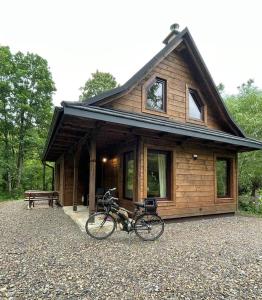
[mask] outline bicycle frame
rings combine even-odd
[[[148,212],[143,212],[137,207],[132,211],[129,210],[123,207],[117,205],[113,200],[117,200],[119,199],[113,197],[110,193],[116,189],[110,189],[103,195],[102,202],[103,200],[105,204],[107,202],[105,201],[112,199],[112,204],[111,202],[109,206],[104,204],[104,211],[109,215],[115,219],[117,223],[119,223],[123,226],[123,230],[129,233],[135,230],[135,226],[134,225],[138,216],[142,214],[148,214],[146,213]],[[141,229],[144,230],[150,230],[151,226],[145,223],[144,225],[141,225]],[[132,219],[120,212],[123,211],[127,213],[128,215],[132,215]],[[101,225],[102,227],[106,219],[106,217],[104,221]],[[147,213],[150,215],[152,215],[152,213]],[[114,215],[118,216],[117,217],[116,219]]]
[[[129,232],[127,233],[134,231],[135,229],[134,225],[137,217],[141,214],[139,214],[140,211],[142,215],[144,213],[137,208],[135,208],[135,210],[133,212],[125,208],[119,206],[118,209],[112,206],[108,209],[107,213],[113,217],[115,217],[110,214],[111,213],[116,215],[120,218],[115,220],[123,226],[123,230]],[[121,211],[124,211],[128,213],[129,214],[133,215],[132,218],[130,218],[121,213]],[[146,224],[142,225],[140,226],[142,227],[144,226],[147,227],[141,230],[150,230],[150,225]]]

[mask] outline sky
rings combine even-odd
[[[255,80],[255,84],[262,89],[262,20],[261,16],[262,6],[262,0],[226,0],[214,1],[200,0],[160,0],[73,0],[0,0],[0,45],[10,47],[12,52],[20,51],[36,53],[47,60],[57,89],[54,98],[54,104],[58,106],[62,100],[77,101],[80,94],[79,88],[84,85],[85,81],[97,70],[111,73],[120,84],[124,83],[163,47],[162,41],[170,31],[170,24],[179,23],[181,29],[188,27],[216,84],[222,82],[225,86],[227,93],[237,93],[237,87],[251,78]]]

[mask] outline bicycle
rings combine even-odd
[[[112,194],[117,188],[112,188],[107,191],[99,202],[99,203],[103,205],[103,210],[92,214],[87,221],[85,226],[87,234],[93,238],[100,240],[106,239],[114,233],[118,223],[121,224],[121,229],[129,234],[135,232],[138,237],[145,241],[153,241],[159,238],[164,233],[164,223],[160,216],[157,213],[157,201],[153,198],[146,198],[143,203],[137,202],[134,203],[135,207],[134,211],[132,212],[120,206],[116,203],[119,199],[112,196]],[[128,217],[129,214],[133,215],[133,219]]]

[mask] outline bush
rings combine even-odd
[[[240,195],[239,198],[239,208],[240,210],[252,213],[258,214],[262,214],[262,198],[261,196],[253,197],[249,195]]]

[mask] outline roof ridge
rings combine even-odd
[[[148,72],[149,65],[154,65],[155,61],[157,61],[162,55],[168,51],[167,55],[177,47],[177,43],[186,32],[188,32],[188,28],[186,27],[169,43],[165,46],[151,59],[140,69],[122,85],[118,87],[109,90],[101,93],[93,97],[86,99],[86,101],[65,101],[61,102],[61,105],[65,106],[68,104],[75,104],[83,106],[89,106],[105,99],[111,96],[115,96],[115,95],[124,91],[129,88],[129,86],[133,84],[134,82],[132,81],[137,81],[145,74],[143,74]]]
[[[63,106],[72,105],[77,105],[81,106],[86,107],[99,104],[104,100],[111,101],[117,97],[122,96],[127,93],[139,82],[143,79],[145,75],[153,69],[156,65],[159,62],[167,56],[184,40],[188,48],[191,50],[193,50],[191,54],[197,61],[195,62],[202,77],[207,81],[206,84],[211,87],[211,93],[217,102],[218,108],[222,114],[224,114],[228,125],[237,136],[245,137],[244,133],[234,120],[227,109],[217,89],[213,79],[190,33],[188,28],[186,26],[180,33],[164,47],[147,63],[127,81],[122,86],[106,91],[91,98],[84,102],[76,102],[64,101],[60,104]]]

